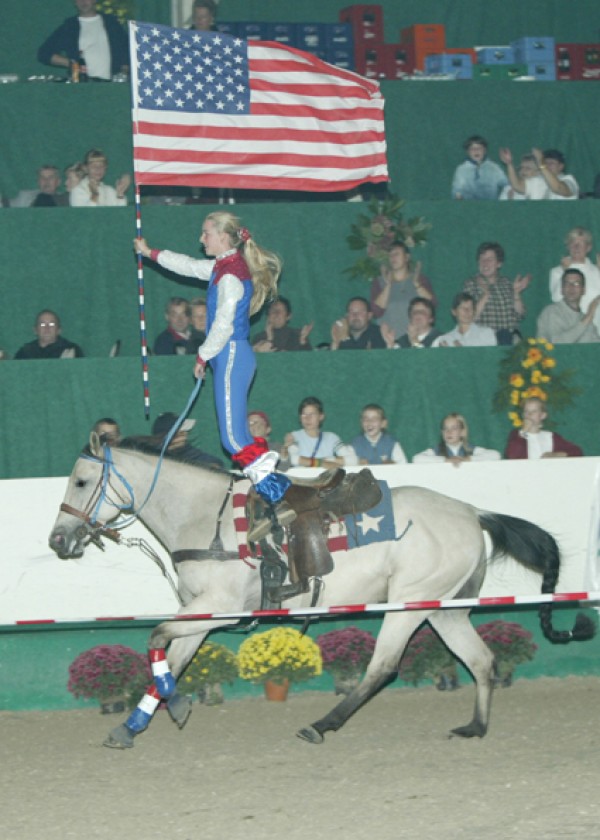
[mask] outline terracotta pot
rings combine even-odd
[[[269,680],[264,681],[264,690],[266,699],[270,701],[282,702],[288,699],[287,698],[289,689],[289,680],[286,679],[280,683]]]

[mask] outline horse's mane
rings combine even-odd
[[[149,435],[131,435],[121,440],[118,445],[112,448],[138,452],[159,457],[163,440],[164,439]],[[230,474],[227,470],[209,463],[203,464],[176,452],[165,453],[164,457],[171,461],[176,461],[201,470],[226,475]]]

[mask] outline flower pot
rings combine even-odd
[[[281,682],[275,682],[271,680],[266,680],[264,683],[264,690],[266,699],[270,701],[281,702],[286,701],[287,699],[289,688],[289,680],[286,679]]]
[[[126,699],[122,696],[103,699],[100,702],[100,710],[101,714],[123,713],[127,709]]]
[[[224,701],[224,696],[222,687],[220,683],[214,683],[212,684],[208,684],[202,687],[198,692],[198,696],[201,703],[205,705],[212,706],[222,704]]]

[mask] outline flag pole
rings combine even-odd
[[[137,259],[138,310],[139,314],[143,393],[145,418],[149,420],[150,412],[150,400],[148,366],[148,350],[146,328],[143,259],[142,255],[138,251]],[[137,27],[135,21],[129,21],[130,65],[130,76],[132,99],[132,133],[137,134],[138,118],[138,98],[137,85],[138,81],[137,64]],[[142,238],[141,207],[140,191],[136,176],[135,157],[134,158],[134,179],[135,195],[136,235],[138,239]]]

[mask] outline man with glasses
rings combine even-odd
[[[542,310],[537,323],[537,336],[556,344],[571,343],[593,343],[600,342],[600,335],[593,322],[600,299],[600,295],[593,298],[584,314],[581,308],[581,302],[586,290],[585,277],[582,271],[576,268],[569,268],[562,275],[562,300],[549,305]]]
[[[84,354],[78,345],[61,336],[61,326],[60,319],[57,313],[51,310],[42,310],[36,317],[34,323],[35,340],[22,346],[15,355],[15,359],[46,359],[69,358],[81,358]]]
[[[398,339],[397,344],[398,348],[406,349],[412,347],[422,348],[431,346],[435,340],[441,335],[434,325],[435,317],[435,309],[431,300],[419,296],[412,299],[408,307],[409,322],[407,332]]]

